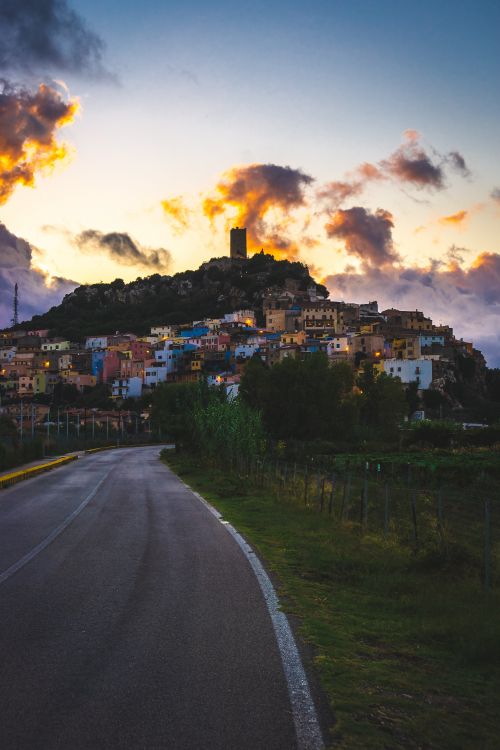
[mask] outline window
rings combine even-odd
[[[398,367],[397,370],[399,372],[401,372],[401,367]]]

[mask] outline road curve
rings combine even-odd
[[[281,659],[268,610],[257,580],[241,549],[217,518],[158,460],[158,447],[109,451],[85,457],[70,465],[1,492],[0,496],[0,749],[10,750],[298,750],[294,722]]]

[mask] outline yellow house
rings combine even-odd
[[[280,338],[281,343],[284,345],[304,345],[306,340],[306,332],[302,330],[302,331],[283,333]]]

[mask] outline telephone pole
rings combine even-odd
[[[14,289],[13,312],[13,317],[11,320],[13,326],[19,325],[18,324],[19,320],[18,315],[18,301],[19,303],[18,294],[18,285],[16,281]]]

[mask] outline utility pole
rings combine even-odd
[[[23,430],[24,426],[23,424],[24,420],[23,407],[23,401],[21,398],[20,407],[20,435],[21,445],[23,442]],[[16,286],[17,288],[17,283]]]
[[[32,440],[34,440],[35,432],[35,420],[36,408],[34,404],[32,404],[31,407],[31,432]]]
[[[16,281],[14,289],[13,310],[13,316],[11,320],[13,326],[17,326],[19,322],[18,311],[18,306],[19,302],[18,295],[18,285]]]

